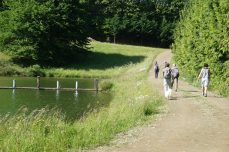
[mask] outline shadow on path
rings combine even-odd
[[[179,91],[188,92],[199,92],[201,91],[195,90],[181,90]]]

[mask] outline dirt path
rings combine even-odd
[[[222,98],[212,93],[208,93],[208,97],[202,97],[200,89],[192,86],[180,80],[178,92],[173,92],[172,96],[173,100],[166,101],[167,113],[151,124],[140,129],[138,129],[138,136],[129,138],[133,141],[122,144],[118,144],[113,146],[99,148],[95,151],[99,152],[103,151],[116,152],[229,152],[229,98]],[[163,95],[162,76],[157,80],[153,78],[153,70],[150,70],[149,81],[154,87],[158,88],[161,94]],[[171,57],[171,52],[168,50],[159,55],[156,59],[159,63],[159,65],[163,65],[165,61],[170,61]]]

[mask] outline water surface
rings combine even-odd
[[[82,91],[78,92],[72,91],[48,90],[28,90],[14,89],[16,90],[8,89],[10,90],[5,89],[1,90],[0,88],[0,114],[7,114],[5,113],[15,114],[22,106],[27,107],[29,111],[36,109],[40,109],[45,107],[52,108],[56,108],[66,115],[66,118],[71,120],[78,119],[89,111],[93,109],[100,109],[101,107],[108,106],[112,98],[112,95],[107,93],[88,91]],[[56,81],[58,80],[63,88],[75,88],[75,81],[78,81],[79,88],[94,88],[93,79],[87,79],[53,78],[41,78],[41,87],[56,87]],[[12,86],[12,80],[16,78],[16,85],[19,87],[36,87],[36,78],[17,77],[13,78],[14,77],[0,77],[0,86]]]

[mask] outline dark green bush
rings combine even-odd
[[[38,65],[32,65],[34,66],[30,66],[27,70],[27,75],[30,76],[45,76],[45,73],[43,69]]]

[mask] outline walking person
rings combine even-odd
[[[163,70],[163,83],[165,96],[167,99],[171,99],[172,88],[171,87],[171,72],[170,65],[171,64],[167,63],[166,62],[165,67]]]
[[[174,82],[175,84],[175,90],[177,93],[178,85],[179,71],[179,70],[176,65],[177,64],[173,64],[173,66],[171,70],[172,70],[172,81],[171,86],[173,89]]]
[[[159,66],[156,60],[154,67],[155,77],[157,80],[159,72],[160,68],[159,70]]]
[[[198,77],[199,80],[201,77],[202,94],[205,98],[206,96],[207,98],[207,91],[210,79],[210,71],[208,67],[208,65],[209,64],[205,63],[203,68],[202,68],[200,73]]]
[[[164,66],[165,68],[168,62],[166,60],[164,63]]]

